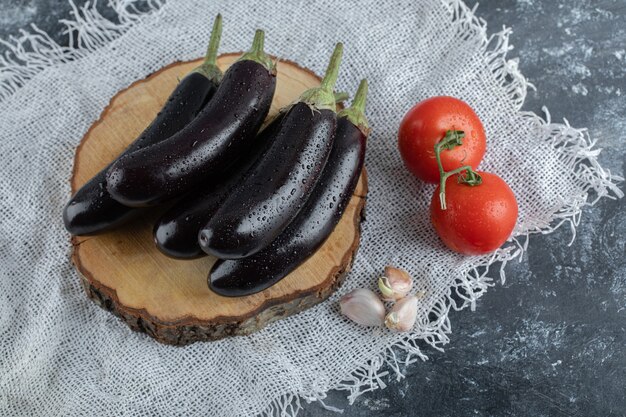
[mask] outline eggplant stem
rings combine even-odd
[[[360,83],[356,93],[355,94],[351,107],[361,112],[364,112],[365,108],[368,91],[368,83],[366,79],[362,79]]]
[[[347,101],[349,98],[350,97],[348,93],[344,91],[340,91],[342,92],[336,92],[334,93],[335,101],[336,103],[340,103],[344,101]]]
[[[360,83],[351,105],[349,108],[342,110],[338,113],[338,117],[345,117],[362,131],[365,136],[368,136],[370,131],[369,124],[364,112],[365,110],[366,101],[368,90],[368,84],[366,79],[363,79]]]
[[[321,83],[321,88],[327,91],[333,91],[338,77],[339,69],[343,52],[343,44],[340,42],[336,44],[336,45],[330,60],[323,79]]]
[[[210,39],[204,61],[201,65],[194,69],[194,72],[198,72],[204,76],[218,84],[222,77],[222,73],[217,64],[217,55],[221,39],[222,29],[222,18],[221,14],[218,14],[214,21]]]
[[[257,29],[255,32],[255,34],[250,52],[255,54],[262,53],[263,53],[264,47],[264,31]]]
[[[343,43],[337,43],[330,60],[325,74],[320,86],[315,88],[310,89],[301,94],[299,101],[307,104],[313,109],[319,110],[326,109],[334,112],[336,111],[336,107],[334,91],[334,87],[337,80],[343,49]]]
[[[251,49],[240,57],[238,61],[251,60],[258,63],[262,65],[266,68],[271,72],[275,74],[276,68],[275,62],[272,61],[269,55],[264,52],[264,30],[257,29],[254,37]]]
[[[211,36],[206,55],[204,62],[211,65],[217,65],[217,54],[219,46],[221,40],[222,28],[222,17],[220,13],[215,18],[211,34]]]

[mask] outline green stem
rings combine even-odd
[[[238,61],[251,60],[258,63],[262,65],[266,68],[273,73],[275,73],[275,63],[271,59],[264,51],[264,31],[260,30],[256,30],[251,49],[240,57]]]
[[[222,18],[221,14],[218,14],[215,19],[211,34],[211,36],[206,55],[205,62],[216,66],[217,60],[217,54],[219,46],[221,40],[222,28]]]
[[[467,175],[458,177],[461,182],[469,186],[481,185],[482,180],[479,174],[473,170],[471,166],[467,165],[460,167],[448,172],[444,170],[441,159],[441,150],[450,150],[458,146],[462,145],[462,139],[464,136],[464,131],[448,130],[443,139],[435,144],[434,149],[440,175],[440,188],[439,197],[441,209],[446,210],[447,208],[445,194],[446,181],[450,176],[467,171]]]
[[[338,117],[345,117],[362,131],[366,137],[369,133],[369,124],[364,112],[365,110],[366,100],[368,92],[368,84],[366,79],[363,79],[360,83],[351,106],[349,108],[342,110],[338,113]]]
[[[257,53],[262,53],[264,49],[264,31],[259,29],[255,30],[255,34],[250,52]]]
[[[346,101],[349,99],[349,94],[346,92],[342,91],[340,92],[335,92],[334,94],[336,104],[341,102]]]
[[[313,88],[306,91],[300,96],[300,101],[306,103],[317,110],[326,109],[336,112],[335,98],[333,93],[335,84],[337,80],[343,49],[343,43],[338,43],[335,48],[332,55],[324,77],[321,83],[320,87]]]
[[[276,115],[268,117],[264,122],[262,127],[261,130],[271,123],[272,120],[282,113],[287,113],[294,103],[291,104],[280,109],[278,113]],[[349,96],[347,92],[338,92],[334,93],[335,104],[337,105],[342,102],[348,100]]]
[[[440,189],[439,198],[442,211],[447,209],[445,195],[445,190],[446,182],[449,177],[453,175],[458,174],[464,171],[473,171],[471,166],[467,165],[448,172],[443,173],[441,177],[440,184]]]
[[[364,112],[365,108],[368,91],[368,83],[366,79],[362,79],[360,83],[356,93],[351,107],[361,112]]]
[[[193,71],[203,74],[208,78],[217,82],[221,81],[222,74],[217,65],[217,54],[221,39],[222,29],[222,17],[220,13],[215,18],[207,51],[205,58],[202,64]]]
[[[343,52],[343,43],[337,43],[333,52],[326,70],[325,75],[321,83],[321,88],[327,91],[333,91],[338,77],[339,69]]]

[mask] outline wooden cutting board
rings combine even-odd
[[[72,238],[73,249],[72,260],[78,271],[88,297],[107,310],[118,316],[133,329],[146,333],[162,343],[182,345],[198,341],[219,339],[228,336],[249,334],[276,320],[309,308],[330,296],[341,283],[351,265],[359,244],[359,232],[367,191],[366,174],[363,170],[359,183],[342,219],[324,245],[308,260],[279,283],[255,295],[236,298],[219,296],[208,288],[207,277],[215,258],[207,257],[191,261],[171,259],[160,253],[153,244],[152,227],[162,209],[149,209],[140,219],[117,230],[97,236]],[[115,96],[82,140],[76,151],[71,185],[73,193],[118,155],[152,120],[179,80],[199,64],[198,60],[172,64],[135,83]],[[277,87],[271,110],[272,114],[293,101],[306,89],[319,85],[320,78],[310,71],[288,61],[280,61],[277,66]],[[224,54],[217,61],[223,71],[241,54]]]

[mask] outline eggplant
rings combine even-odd
[[[250,148],[226,174],[222,181],[214,185],[206,187],[201,190],[193,191],[178,201],[160,217],[153,228],[153,238],[158,249],[165,255],[179,259],[193,259],[207,255],[202,250],[198,242],[198,234],[200,230],[211,218],[222,203],[239,183],[243,180],[244,176],[255,162],[268,148],[271,144],[270,138],[274,136],[285,114],[281,112],[272,118],[266,127],[262,129]],[[340,92],[335,94],[336,102],[344,101],[348,97],[346,93]]]
[[[305,261],[324,243],[339,221],[351,198],[358,181],[363,165],[369,128],[364,113],[365,101],[367,93],[367,83],[364,79],[360,85],[351,108],[341,111],[338,115],[337,131],[333,147],[319,183],[314,189],[311,197],[293,222],[267,248],[253,256],[235,260],[218,260],[211,269],[209,276],[209,286],[216,293],[226,296],[246,296],[263,290],[278,282]]]
[[[271,139],[272,145],[263,156],[256,161],[244,179],[231,193],[199,233],[200,246],[208,254],[224,259],[235,259],[253,255],[271,243],[292,221],[309,197],[325,165],[332,146],[336,125],[336,108],[333,89],[337,79],[343,44],[337,44],[320,87],[305,91],[298,102],[289,108],[277,132]]]
[[[194,259],[206,255],[199,246],[198,239],[199,230],[205,225],[244,176],[255,162],[265,151],[271,143],[271,138],[277,130],[284,116],[281,111],[259,134],[248,151],[226,175],[224,180],[216,185],[207,187],[202,192],[192,192],[178,201],[160,217],[154,226],[153,235],[156,246],[163,253],[168,256],[180,259]]]
[[[216,64],[217,55],[222,29],[222,15],[216,15],[206,56],[204,62],[181,80],[151,124],[134,140],[118,158],[167,139],[186,126],[200,111],[211,98],[217,89],[222,74]],[[67,231],[74,235],[92,235],[107,231],[117,227],[137,215],[139,210],[122,205],[111,197],[106,188],[106,173],[113,161],[84,185],[74,194],[64,209],[63,218]]]
[[[192,189],[207,183],[215,182],[215,177],[224,174],[240,153],[249,147],[269,111],[276,85],[275,63],[263,52],[264,32],[257,29],[251,50],[245,54],[227,70],[213,98],[190,124],[168,139],[125,156],[114,163],[107,173],[107,189],[114,199],[125,205],[136,207],[156,205],[184,194]]]

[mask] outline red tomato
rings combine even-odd
[[[451,150],[445,150],[441,152],[442,165],[445,171],[450,171],[465,165],[470,165],[473,169],[477,168],[485,153],[486,145],[486,139],[483,126],[478,117],[468,104],[458,99],[446,96],[439,96],[427,99],[414,106],[405,116],[400,125],[398,140],[399,149],[406,167],[417,177],[427,182],[438,183],[440,178],[439,171],[434,151],[434,145],[444,137],[447,130],[460,130],[464,132],[463,144]]]
[[[431,220],[439,236],[450,249],[465,254],[472,255],[485,254],[493,251],[500,247],[509,237],[517,221],[518,207],[514,194],[507,184],[497,175],[483,172],[479,172],[483,182],[479,185],[473,186],[459,183],[456,176],[451,176],[447,178],[445,191],[447,210],[441,210],[439,195],[440,186],[435,190],[431,202]]]

